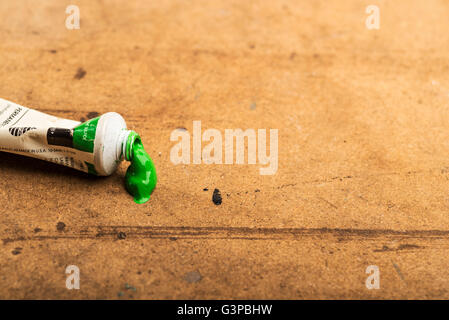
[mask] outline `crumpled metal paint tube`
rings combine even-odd
[[[156,171],[153,162],[144,148],[139,135],[135,132],[127,129],[125,121],[118,113],[110,112],[89,120],[83,123],[76,121],[55,117],[5,100],[0,98],[0,151],[13,153],[45,160],[66,166],[95,175],[106,176],[112,174],[122,160],[131,161],[125,176],[125,186],[129,193],[134,196],[135,203],[144,203],[149,200],[151,194],[157,183]]]

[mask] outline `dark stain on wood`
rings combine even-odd
[[[87,73],[84,69],[80,67],[81,68],[78,68],[76,75],[75,73],[74,79],[80,80],[85,77],[86,73]]]

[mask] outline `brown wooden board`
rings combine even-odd
[[[82,121],[109,111],[121,113],[131,129],[138,131],[158,170],[159,183],[148,204],[136,205],[124,189],[125,162],[112,177],[98,178],[38,160],[0,152],[0,298],[179,299],[236,298],[242,299],[355,298],[449,298],[447,270],[449,251],[449,2],[436,0],[357,1],[353,0],[259,1],[43,1],[0,1],[0,97],[53,115]],[[204,129],[279,129],[279,166],[275,175],[259,175],[260,165],[172,164],[170,134],[178,127],[192,132],[194,120],[200,120]],[[71,264],[80,267],[80,290],[67,290],[65,269]],[[65,25],[68,4],[80,6],[80,30],[68,30]],[[367,5],[380,7],[380,30],[368,30],[365,25]],[[366,267],[376,264],[380,271],[380,289],[366,289]],[[219,189],[223,200],[220,206],[212,202],[213,189]]]

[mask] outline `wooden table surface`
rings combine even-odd
[[[83,298],[130,299],[273,298],[277,299],[328,298],[449,298],[447,268],[449,248],[449,2],[436,0],[358,1],[354,0],[268,1],[215,0],[211,1],[71,1],[80,8],[80,30],[66,29],[66,1],[5,0],[0,2],[0,97],[60,117],[81,121],[112,110],[121,113],[131,129],[138,131],[157,168],[159,181],[150,201],[142,206],[134,203],[124,188],[125,162],[112,177],[97,178],[41,161],[0,152],[0,298]],[[172,164],[170,133],[177,128],[185,128],[191,133],[194,120],[200,120],[204,129],[279,129],[279,167],[275,175],[259,175],[259,165]],[[380,8],[380,30],[367,30],[365,8],[372,3]],[[80,267],[80,290],[67,290],[65,269],[71,264]],[[367,290],[367,266],[379,266],[380,289]],[[219,188],[224,199],[220,206],[212,203],[212,191]]]

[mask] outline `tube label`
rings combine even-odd
[[[0,151],[8,152],[40,159],[52,162],[86,172],[96,174],[94,166],[94,143],[98,118],[92,119],[84,123],[76,121],[55,117],[8,101],[0,98]]]

